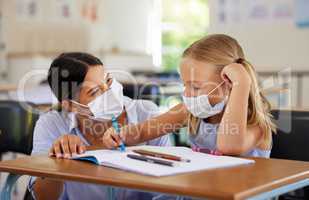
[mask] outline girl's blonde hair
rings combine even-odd
[[[252,82],[248,102],[248,107],[247,124],[251,126],[259,126],[263,132],[263,139],[260,141],[269,148],[271,146],[272,138],[272,132],[275,132],[276,128],[272,121],[272,117],[270,113],[271,105],[260,90],[259,85],[257,79],[257,75],[252,65],[246,60],[242,49],[238,42],[233,38],[229,36],[222,34],[212,34],[214,35],[209,35],[195,42],[185,50],[182,57],[189,57],[196,60],[201,61],[213,64],[219,66],[223,69],[223,67],[234,62],[241,64],[245,68],[248,73],[250,77]],[[201,119],[195,117],[191,114],[189,114],[188,119],[188,125],[189,133],[196,134],[200,123]]]

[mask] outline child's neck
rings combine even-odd
[[[223,115],[224,112],[222,112],[218,114],[208,118],[204,119],[203,121],[207,123],[214,124],[219,124],[221,122]]]

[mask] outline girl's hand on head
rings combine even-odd
[[[249,86],[251,85],[251,79],[248,73],[243,65],[237,63],[233,63],[224,67],[222,71],[221,72],[221,78],[227,82],[232,84],[232,86],[244,85]]]

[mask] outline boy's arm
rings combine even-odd
[[[36,200],[52,200],[59,199],[59,198],[63,191],[63,182],[61,181],[59,181],[48,179],[37,178],[35,181],[34,186],[33,184],[32,192],[35,197]]]

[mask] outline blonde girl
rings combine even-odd
[[[158,137],[176,130],[187,125],[190,140],[192,147],[201,147],[219,151],[224,154],[231,155],[240,155],[264,157],[269,157],[272,143],[272,139],[271,134],[275,131],[275,127],[271,120],[270,109],[270,105],[260,90],[254,68],[246,59],[243,50],[237,41],[232,37],[222,34],[213,34],[205,37],[195,42],[184,51],[180,66],[180,73],[184,86],[183,103],[176,106],[169,111],[161,115],[136,125],[129,125],[122,128],[120,138],[112,127],[106,131],[102,139],[104,148],[113,148],[119,145],[122,139],[128,145],[134,145]]]

